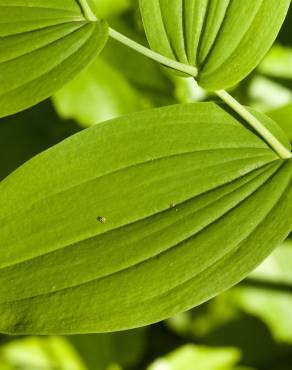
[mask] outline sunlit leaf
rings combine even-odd
[[[140,0],[140,6],[147,37],[152,49],[170,58],[175,59],[183,63],[196,66],[199,71],[198,80],[200,85],[209,90],[215,90],[232,86],[249,74],[259,63],[274,41],[283,22],[291,0],[256,0],[252,1],[240,0],[193,0],[185,1],[181,0],[170,2],[166,0]]]
[[[131,1],[133,0],[99,0],[97,1],[95,0],[96,8],[96,14],[97,14],[99,18],[107,18],[115,16],[120,13],[126,10],[128,10],[131,6]]]
[[[268,325],[276,339],[282,341],[292,343],[292,326],[291,322],[292,302],[292,241],[287,241],[278,248],[272,254],[251,276],[258,285],[250,286],[245,286],[237,288],[233,291],[230,297],[231,302],[245,311],[262,319]]]
[[[110,331],[140,326],[163,319],[199,304],[241,280],[275,248],[291,231],[292,207],[292,160],[282,160],[258,137],[222,108],[213,103],[174,106],[138,113],[100,124],[75,135],[31,160],[0,183],[0,233],[1,237],[0,260],[0,331],[13,333],[77,333]],[[267,118],[260,116],[265,123]]]
[[[211,348],[193,345],[189,344],[181,347],[163,358],[158,359],[148,367],[148,370],[198,370],[234,370],[234,367],[240,358],[240,351],[234,348]]]
[[[288,47],[284,47],[280,45],[276,44],[267,55],[259,67],[259,71],[264,74],[270,76],[276,77],[284,79],[292,79],[292,72],[291,68],[292,62],[292,48]]]
[[[258,75],[253,78],[249,87],[249,96],[252,101],[254,107],[261,111],[268,111],[272,109],[277,109],[291,103],[292,101],[292,91],[277,81],[273,79]]]
[[[0,347],[0,370],[57,370],[87,370],[75,350],[65,338],[57,337],[40,338],[32,337],[31,338],[19,339]]]
[[[66,119],[73,118],[85,127],[99,122],[143,109],[149,108],[149,104],[143,98],[129,83],[124,76],[100,58],[97,58],[90,66],[72,81],[55,94],[54,99],[55,106],[61,116]]]
[[[86,19],[77,0],[32,0],[28,2],[24,0],[0,0],[0,117],[17,112],[35,104],[49,96],[80,72],[97,54],[103,48],[108,36],[107,26],[105,22],[99,21],[92,22]]]
[[[274,110],[269,112],[269,116],[279,124],[285,132],[291,143],[292,141],[292,103],[290,104],[285,106]]]

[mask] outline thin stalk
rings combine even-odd
[[[278,155],[283,159],[292,158],[292,153],[285,147],[283,145],[262,123],[243,106],[234,98],[227,92],[224,90],[219,90],[214,93],[219,97],[236,112],[265,140]]]
[[[96,22],[97,20],[97,18],[91,9],[87,1],[88,0],[79,0],[79,3],[83,12],[84,16],[88,21],[92,22]]]
[[[136,42],[115,30],[109,27],[109,35],[114,39],[118,41],[153,60],[163,65],[184,73],[190,76],[195,77],[197,76],[198,72],[197,68],[193,66],[184,64],[168,58],[160,54],[155,52],[144,46]]]
[[[252,114],[225,90],[219,90],[214,93],[236,112],[260,135],[282,159],[287,159],[292,158],[292,154],[269,130]],[[163,65],[184,73],[192,77],[197,84],[195,79],[198,74],[198,69],[193,66],[184,64],[168,58],[147,48],[113,29],[109,27],[109,36],[116,40],[141,54],[142,54]],[[80,0],[83,5],[84,13],[88,12],[90,18],[92,13],[88,5],[86,0]]]

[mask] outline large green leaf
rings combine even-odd
[[[165,318],[199,304],[239,281],[270,253],[291,231],[292,207],[292,160],[282,160],[258,137],[222,108],[213,103],[199,103],[151,110],[102,123],[79,133],[32,159],[0,183],[0,314],[0,331],[12,333],[73,333],[109,331],[141,326]]]
[[[33,0],[29,1],[23,0],[0,0],[0,117],[11,114],[29,107],[46,98],[70,80],[95,57],[98,52],[103,48],[108,36],[107,23],[100,21],[91,21],[87,20],[77,0]]]
[[[207,89],[214,90],[230,87],[240,81],[254,69],[271,46],[277,35],[287,12],[291,0],[255,0],[251,1],[241,0],[180,0],[171,2],[167,0],[140,0],[140,6],[147,37],[151,47],[156,51],[170,58],[175,59],[183,63],[196,66],[199,71],[198,81],[201,86]]]

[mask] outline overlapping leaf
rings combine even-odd
[[[176,1],[160,0],[140,0],[140,6],[147,37],[152,48],[166,56],[186,64],[190,64],[198,67],[199,71],[198,79],[201,86],[210,90],[214,90],[229,87],[240,81],[255,68],[274,41],[282,24],[288,9],[291,0],[255,0],[251,1],[241,0],[180,0]]]
[[[264,258],[291,231],[292,207],[292,160],[280,160],[266,144],[223,109],[212,102],[168,107],[135,114],[103,123],[77,134],[29,161],[0,184],[0,331],[14,333],[73,333],[110,331],[140,326],[168,317],[173,314],[199,304],[239,281]]]
[[[14,113],[33,105],[46,98],[76,75],[84,67],[89,63],[102,48],[106,42],[108,33],[106,23],[100,21],[90,22],[83,13],[82,8],[77,0],[33,0],[29,1],[21,0],[0,0],[0,117]]]

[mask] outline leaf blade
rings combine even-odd
[[[0,202],[2,211],[0,223],[1,239],[6,248],[1,248],[0,289],[1,331],[24,333],[74,333],[119,330],[153,322],[202,302],[240,280],[274,248],[291,231],[291,186],[292,168],[291,161],[281,161],[266,144],[221,108],[212,102],[190,105],[174,106],[136,114],[104,123],[86,130],[38,156],[23,166],[0,184]],[[269,229],[270,242],[264,243],[267,232],[263,229]],[[217,275],[216,285],[211,277]],[[222,265],[227,270],[222,274]]]
[[[4,22],[0,22],[0,76],[1,81],[0,96],[0,117],[15,113],[31,106],[48,97],[76,75],[101,51],[108,38],[108,28],[106,23],[101,21],[89,22],[83,18],[80,8],[77,2],[73,0],[67,0],[65,4],[58,4],[53,0],[45,3],[41,1],[35,0],[28,5],[21,1],[8,2],[1,0],[0,4],[1,16]],[[68,3],[68,9],[64,6]]]
[[[268,1],[262,0],[257,0],[253,3],[242,0],[211,0],[207,2],[194,0],[185,1],[183,5],[183,12],[179,11],[174,12],[168,5],[160,0],[152,0],[151,3],[145,0],[140,0],[140,6],[145,32],[151,48],[169,58],[175,59],[182,63],[189,64],[198,68],[198,82],[204,88],[211,91],[221,90],[233,86],[247,76],[260,62],[273,43],[285,18],[290,4],[290,0],[284,0],[280,4],[275,0]],[[160,20],[154,19],[154,9],[157,5],[160,10]],[[166,45],[167,41],[175,52],[171,52],[161,45]],[[158,29],[158,24],[163,25],[162,19],[167,19],[167,26]],[[180,24],[184,24],[184,33],[181,32]],[[185,55],[189,58],[187,63]],[[182,45],[186,48],[183,52]]]

